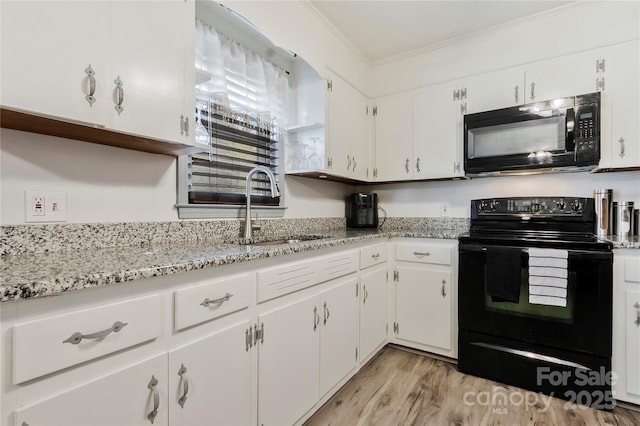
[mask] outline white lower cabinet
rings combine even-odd
[[[397,341],[405,341],[427,345],[446,350],[451,350],[451,321],[451,298],[450,294],[451,282],[451,275],[450,271],[436,270],[426,267],[396,266],[397,276],[395,285],[396,309],[395,333]]]
[[[357,279],[352,277],[321,292],[258,315],[258,326],[264,333],[258,345],[258,424],[263,425],[284,425],[293,424],[315,405],[324,394],[330,390],[356,366],[355,354],[357,345],[356,322],[356,289]]]
[[[358,339],[357,294],[358,279],[353,278],[329,288],[320,294],[321,314],[322,324],[320,332],[320,398],[326,394],[335,387],[337,383],[353,370],[356,366],[357,343]]]
[[[15,425],[26,426],[48,425],[53,426],[73,426],[102,425],[108,426],[125,425],[168,425],[167,392],[168,387],[167,372],[167,355],[164,353],[96,379],[85,384],[59,393],[49,398],[15,409]]]
[[[613,347],[612,368],[618,378],[613,385],[615,399],[640,405],[640,252],[633,250],[614,250],[613,289]]]
[[[364,361],[372,355],[374,351],[387,341],[388,311],[388,286],[387,281],[388,273],[386,265],[372,268],[362,273],[360,280],[360,362]]]
[[[457,269],[456,242],[441,240],[431,240],[426,243],[418,242],[398,243],[394,246],[396,263],[393,274],[394,319],[393,329],[394,333],[393,341],[398,344],[442,355],[453,358],[457,358],[457,312],[456,308],[457,298]]]
[[[251,323],[247,320],[169,352],[169,425],[248,425],[251,421],[251,380],[253,372],[250,348],[247,343],[247,335]]]

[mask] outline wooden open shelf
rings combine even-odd
[[[172,156],[176,156],[203,151],[205,149],[189,145],[153,139],[140,136],[122,133],[86,124],[72,122],[59,119],[1,107],[0,112],[0,127],[76,140],[145,152]]]

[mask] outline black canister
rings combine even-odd
[[[346,202],[346,211],[347,227],[354,228],[378,228],[378,197],[376,193],[354,193],[349,195]]]

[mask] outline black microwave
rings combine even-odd
[[[542,172],[591,170],[597,166],[600,159],[600,92],[587,94],[478,113],[464,115],[464,167],[466,176],[478,176]]]

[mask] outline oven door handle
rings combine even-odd
[[[549,363],[592,371],[589,367],[570,361],[547,355],[537,353],[529,351],[525,351],[513,348],[510,348],[499,345],[490,344],[482,342],[471,342],[471,345],[477,346],[492,350],[508,353],[519,356],[523,358],[540,360]]]
[[[471,244],[459,244],[459,251],[480,252],[486,252],[488,248],[477,245]]]

